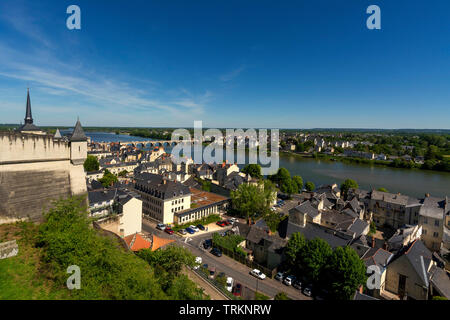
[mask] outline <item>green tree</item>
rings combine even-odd
[[[95,156],[89,155],[88,155],[83,165],[86,172],[98,171],[99,169],[99,164],[98,160]]]
[[[287,194],[290,196],[295,193],[298,192],[298,187],[294,180],[290,178],[289,179],[285,181],[281,184],[280,189],[282,192]]]
[[[286,246],[285,252],[288,266],[289,266],[291,270],[295,272],[298,271],[299,263],[297,259],[297,257],[306,244],[306,240],[304,236],[304,235],[299,232],[296,232],[291,235],[288,242]]]
[[[386,188],[382,187],[378,188],[377,190],[381,192],[386,192],[387,194],[388,190]]]
[[[248,174],[252,177],[259,179],[262,178],[261,170],[261,166],[258,164],[247,164],[242,170],[242,172]]]
[[[301,176],[296,175],[294,176],[293,176],[292,180],[296,183],[297,187],[297,192],[300,193],[302,191],[303,187],[303,180]]]
[[[88,217],[85,197],[73,197],[68,199],[52,202],[52,208],[44,214],[44,221],[39,227],[39,231],[36,241],[36,246],[41,248],[41,262],[40,269],[46,278],[54,280],[56,286],[65,288],[67,279],[67,267],[71,265],[77,265],[81,271],[82,282],[81,289],[71,291],[72,297],[76,299],[164,299],[168,298],[162,289],[154,275],[153,271],[147,264],[132,253],[122,249],[117,239],[99,235],[95,229],[91,227],[91,221]]]
[[[278,169],[277,173],[271,176],[270,175],[270,180],[271,180],[276,183],[281,187],[282,184],[291,179],[291,176],[288,170],[287,169],[282,167]]]
[[[308,181],[307,183],[306,181],[305,187],[307,191],[314,191],[315,189],[315,184],[312,182]]]
[[[121,177],[126,177],[128,173],[128,171],[126,170],[122,170],[124,171],[119,172],[118,176]]]
[[[100,181],[104,187],[108,187],[112,185],[119,180],[118,179],[113,173],[112,174],[109,170],[105,169],[103,177],[99,179],[99,183]]]
[[[287,295],[285,292],[280,292],[276,294],[274,298],[274,300],[291,300]]]
[[[376,226],[374,221],[371,221],[370,226],[369,236],[370,235],[374,235],[376,232],[377,231]]]
[[[352,179],[347,179],[341,184],[340,188],[343,194],[345,199],[347,198],[348,193],[349,189],[354,188],[352,189],[356,189],[359,187],[356,181]]]
[[[239,185],[238,189],[231,191],[230,195],[232,200],[232,204],[235,209],[244,217],[248,220],[252,219],[258,215],[263,215],[268,212],[271,205],[273,201],[274,195],[274,191],[268,190],[274,187],[270,182],[264,181],[258,185],[248,184],[244,183],[244,184]]]
[[[314,282],[318,282],[322,271],[328,263],[328,261],[333,252],[329,244],[325,240],[318,238],[312,239],[314,240],[307,241],[306,245],[301,248],[297,257],[297,261],[299,264],[302,271],[306,276],[309,279]]]
[[[365,283],[367,279],[366,272],[366,267],[364,263],[353,248],[347,246],[345,247],[336,247],[329,260],[329,264],[324,272],[327,276],[329,282],[330,294],[335,299],[351,299],[356,289],[361,285]]]

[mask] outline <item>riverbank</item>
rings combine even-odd
[[[306,153],[302,154],[290,151],[280,151],[280,153],[292,155],[297,156],[303,158],[310,158],[317,159],[334,161],[338,161],[346,163],[351,163],[372,165],[388,167],[402,169],[411,169],[431,171],[446,172],[450,172],[450,168],[447,166],[438,167],[434,168],[429,168],[424,164],[417,164],[412,161],[400,160],[400,162],[383,160],[374,160],[352,157],[341,156],[333,155],[329,155],[317,153]]]

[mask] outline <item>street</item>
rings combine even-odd
[[[184,238],[175,234],[169,235],[163,231],[156,229],[153,223],[143,219],[143,232],[152,233],[160,237],[176,240],[176,243],[190,250],[193,255],[202,257],[202,264],[207,264],[216,268],[217,272],[223,272],[228,276],[232,277],[235,283],[239,283],[244,286],[254,291],[257,289],[257,291],[272,298],[279,292],[285,292],[289,298],[296,300],[312,300],[312,298],[305,296],[298,290],[290,286],[287,286],[278,281],[268,277],[264,280],[260,280],[249,274],[252,269],[240,263],[225,255],[217,257],[203,249],[202,245],[203,240],[211,238],[212,232],[208,232],[200,231],[203,233],[194,237],[186,243]],[[224,232],[232,227],[224,227]]]

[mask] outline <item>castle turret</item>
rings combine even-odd
[[[70,142],[71,156],[70,154],[72,164],[77,165],[83,164],[87,157],[87,138],[82,128],[80,121],[78,119],[72,134],[69,140]]]

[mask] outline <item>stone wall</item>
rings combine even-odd
[[[82,164],[86,156],[87,142],[77,142],[77,159],[79,163],[74,164],[71,160],[71,147],[69,142],[54,139],[53,135],[36,135],[9,131],[0,133],[0,224],[26,219],[37,221],[42,220],[42,212],[50,207],[52,200],[56,200],[70,196],[83,194],[87,193],[84,168]]]
[[[38,135],[26,134],[10,131],[12,132],[0,132],[0,165],[4,164],[19,163],[25,163],[43,161],[68,160],[70,159],[70,148],[69,143],[61,140],[54,140],[53,135]]]
[[[0,165],[0,223],[22,219],[29,219],[33,221],[37,221],[41,220],[43,210],[50,207],[51,200],[56,200],[61,197],[65,198],[71,195],[71,189],[69,173],[70,167],[70,161],[66,161],[48,162],[49,163],[42,162],[26,164],[6,165]]]

